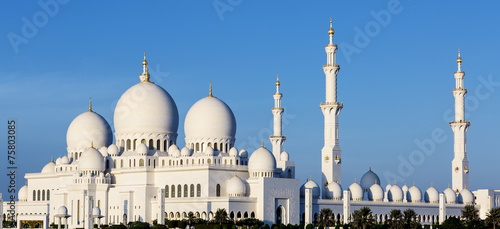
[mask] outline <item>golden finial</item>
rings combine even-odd
[[[395,187],[397,185],[397,181],[395,179],[395,185],[394,183]]]
[[[450,184],[448,184],[448,188],[450,188]]]
[[[93,141],[91,141],[91,147],[89,148],[94,148],[93,143]]]
[[[52,155],[51,160],[52,164],[54,161],[54,157]]]
[[[261,146],[260,148],[264,148],[264,144],[262,139]]]
[[[145,78],[143,82],[150,82],[150,79],[149,81],[150,77],[149,70],[148,66],[146,66],[145,71]]]
[[[353,183],[357,183],[357,181],[355,177],[355,182]]]
[[[313,179],[312,178],[312,174],[310,177],[311,182]]]
[[[370,173],[372,170],[371,169],[371,165],[369,168]]]
[[[209,92],[209,96],[207,97],[213,97],[212,92],[212,85],[210,80]]]
[[[458,48],[458,54],[457,63],[459,63],[459,65],[462,61],[460,53],[460,48]]]
[[[433,183],[431,181],[431,187],[433,187]]]
[[[25,183],[25,186],[27,186],[27,180]]]
[[[92,106],[91,97],[89,97],[89,110],[87,111],[92,112]]]
[[[333,179],[334,184],[336,181],[334,176]]]
[[[376,178],[375,180],[375,184],[378,184],[378,182]]]
[[[237,172],[235,170],[235,174],[234,177],[237,177]]]
[[[142,63],[144,65],[148,65],[148,63],[146,59],[146,50],[144,50],[144,59]]]
[[[332,27],[332,17],[330,17],[330,28],[328,32],[331,36],[332,35],[334,34],[334,31]]]
[[[279,75],[279,73],[277,73],[277,77],[276,86],[280,86]]]
[[[415,186],[415,182],[413,182],[413,186]]]

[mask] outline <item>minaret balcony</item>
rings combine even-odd
[[[460,121],[452,121],[449,123],[450,125],[455,124],[465,124],[470,125],[470,121],[458,120]]]
[[[320,103],[320,106],[329,105],[334,105],[338,106],[343,107],[343,103],[335,102],[326,102],[324,103]]]
[[[463,91],[467,92],[467,89],[465,88],[456,88],[452,89],[453,92],[458,91]]]

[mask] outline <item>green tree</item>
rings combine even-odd
[[[493,229],[496,229],[496,224],[497,226],[500,222],[500,207],[495,207],[497,208],[492,208],[488,213],[486,218],[485,221],[487,224],[491,224],[493,225]]]
[[[465,227],[464,222],[459,219],[455,217],[450,217],[444,221],[440,226],[439,228],[442,229],[465,229]]]
[[[228,217],[228,215],[226,209],[222,208],[223,209],[217,209],[217,210],[214,216],[215,221],[221,225],[225,222],[227,221]]]
[[[191,226],[195,220],[196,218],[193,212],[191,210],[189,213],[188,211],[187,217],[188,225]]]
[[[374,219],[370,208],[368,207],[363,207],[359,210],[354,211],[353,216],[352,224],[353,228],[360,228],[364,229],[369,228],[374,225]]]
[[[389,224],[389,228],[394,229],[404,229],[404,226],[403,215],[400,209],[394,209],[390,211],[390,218],[388,224]]]
[[[467,221],[475,220],[479,219],[479,215],[478,212],[479,212],[475,207],[474,205],[470,204],[468,205],[467,205],[461,210],[462,218],[466,220]]]
[[[320,210],[320,212],[318,221],[318,225],[321,226],[326,227],[333,226],[335,223],[333,212],[328,208],[324,208]]]
[[[403,217],[405,225],[405,228],[414,229],[421,227],[421,226],[417,217],[419,217],[413,209],[408,209],[403,212],[404,216]]]

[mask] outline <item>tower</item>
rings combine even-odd
[[[274,107],[272,108],[274,128],[273,126],[273,136],[270,136],[270,140],[272,145],[272,152],[275,158],[276,162],[280,162],[280,156],[283,150],[283,145],[286,138],[285,136],[282,136],[282,117],[284,110],[281,106],[281,101],[282,95],[279,90],[280,86],[279,75],[278,73],[276,84],[276,93],[273,94],[274,100]]]
[[[342,103],[337,102],[337,76],[340,66],[336,62],[336,57],[337,45],[333,43],[333,39],[334,31],[332,27],[332,20],[330,19],[329,39],[330,43],[326,45],[325,50],[327,54],[327,64],[323,66],[326,79],[326,102],[319,104],[324,116],[324,146],[322,149],[322,178],[323,190],[329,182],[336,182],[341,183],[341,150],[339,146],[338,127],[339,129],[339,113],[343,107]],[[324,196],[326,192],[323,191]]]
[[[462,61],[459,50],[457,59],[458,69],[454,74],[456,82],[456,88],[453,89],[453,94],[455,98],[455,121],[450,122],[450,125],[454,133],[454,158],[452,162],[452,189],[458,192],[467,187],[469,182],[469,172],[466,147],[466,133],[470,125],[470,121],[465,121],[464,106],[464,102],[467,91],[463,86],[463,81],[465,74],[461,69],[461,63]]]

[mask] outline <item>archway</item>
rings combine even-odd
[[[286,215],[285,208],[281,205],[279,205],[276,210],[276,215],[275,220],[276,224],[287,224],[286,221]]]

